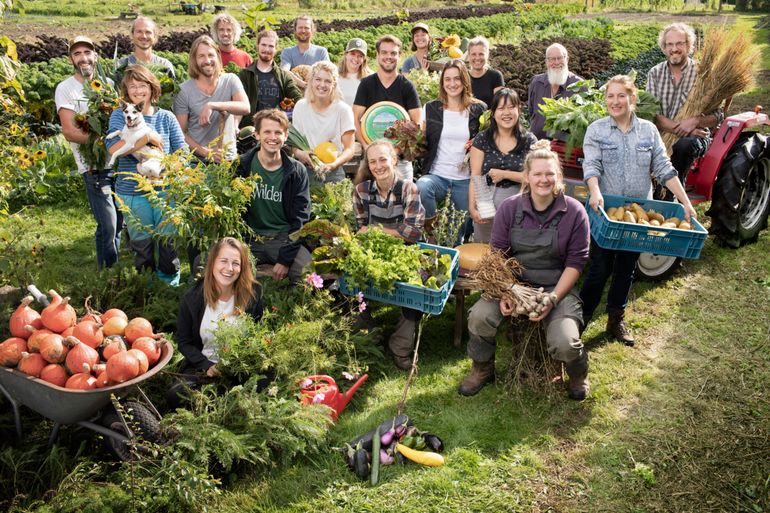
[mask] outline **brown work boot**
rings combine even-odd
[[[493,382],[495,378],[495,367],[494,360],[487,362],[479,362],[473,361],[471,371],[463,380],[459,386],[459,394],[466,396],[472,396],[478,393],[485,384]]]
[[[612,335],[615,339],[629,347],[633,347],[635,342],[633,337],[624,322],[624,311],[621,310],[608,313],[608,319],[606,329],[607,332]]]
[[[575,377],[571,376],[569,377],[568,390],[568,397],[573,400],[582,401],[587,397],[590,389],[590,383],[587,376],[587,372],[583,374]]]

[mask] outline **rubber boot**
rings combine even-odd
[[[606,329],[607,332],[620,342],[630,347],[633,347],[635,342],[633,337],[624,322],[624,310],[620,310],[616,311],[608,312],[608,319]]]
[[[413,347],[417,321],[406,319],[402,313],[395,330],[388,342],[389,348],[393,356],[393,360],[396,367],[402,370],[410,370],[412,363],[411,352]]]
[[[495,362],[492,360],[488,362],[482,362],[472,361],[472,367],[470,372],[463,380],[459,386],[458,392],[464,396],[472,396],[478,393],[486,384],[494,381],[495,377]]]

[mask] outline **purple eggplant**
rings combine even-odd
[[[381,449],[380,452],[380,465],[389,465],[393,464],[395,460],[394,457],[389,454],[385,450]]]
[[[392,429],[383,433],[380,438],[382,447],[383,446],[389,446],[392,442],[394,437],[395,431]]]

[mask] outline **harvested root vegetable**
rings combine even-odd
[[[555,293],[549,293],[544,291],[543,287],[535,288],[522,284],[513,284],[510,289],[510,293],[508,296],[514,307],[514,316],[523,315],[527,316],[531,319],[539,317],[545,308],[556,303],[557,297]]]

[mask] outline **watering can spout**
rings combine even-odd
[[[344,408],[349,402],[358,389],[368,378],[368,374],[365,374],[359,378],[344,394],[340,394],[343,396],[342,407]]]

